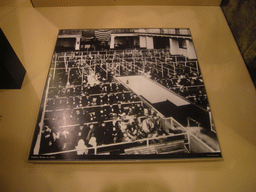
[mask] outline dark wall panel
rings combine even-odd
[[[222,0],[221,7],[223,12],[226,18],[230,28],[237,43],[249,71],[253,80],[255,87],[256,85],[256,30],[256,0]]]
[[[1,46],[0,55],[0,89],[20,89],[22,85],[22,84],[26,71],[16,54],[5,36],[2,30],[0,28],[0,48]]]

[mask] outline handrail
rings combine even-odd
[[[50,153],[45,153],[40,155],[56,155],[66,153],[75,152],[79,151],[90,150],[95,149],[93,150],[97,151],[97,149],[108,147],[117,146],[121,146],[126,144],[139,143],[146,142],[147,144],[146,146],[148,147],[153,144],[149,144],[149,141],[152,140],[167,138],[172,138],[182,136],[184,135],[185,136],[188,134],[186,133],[181,133],[183,134],[178,134],[172,135],[162,136],[151,138],[147,138],[134,141],[130,142],[124,142],[116,143],[105,145],[98,146],[92,147],[88,147],[80,149],[77,149],[62,151]],[[185,142],[184,144],[186,144]]]
[[[198,142],[204,146],[211,152],[217,152],[209,146],[198,138],[192,133],[190,132],[188,132],[188,135],[191,137],[195,138]]]

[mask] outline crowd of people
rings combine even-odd
[[[115,76],[130,75],[144,75],[186,98],[199,105],[205,106],[208,104],[203,102],[207,100],[202,80],[195,63],[186,61],[180,56],[171,56],[166,50],[156,51],[146,51],[130,50],[126,52],[120,52],[97,54],[70,53],[70,55],[63,53],[56,54],[51,65],[50,72],[50,79],[47,89],[47,93],[45,103],[45,109],[43,113],[43,125],[41,137],[40,153],[46,153],[79,149],[87,147],[92,147],[122,142],[128,142],[150,137],[155,137],[161,135],[168,135],[172,133],[180,133],[180,131],[172,132],[172,130],[164,128],[160,117],[152,108],[148,106],[134,93],[114,78]],[[80,154],[85,154],[85,151]]]
[[[112,144],[124,142],[130,142],[145,138],[153,138],[158,136],[169,135],[175,133],[180,133],[183,131],[179,130],[164,129],[160,117],[156,113],[150,114],[149,115],[150,111],[146,111],[147,115],[140,116],[134,115],[125,114],[114,116],[112,120],[105,121],[101,120],[90,123],[84,123],[67,126],[53,126],[45,124],[42,133],[43,143],[41,150],[42,153],[47,153],[59,151],[66,151],[75,149],[79,149],[80,146],[83,152],[87,148]],[[77,153],[82,155],[81,151],[78,150]]]

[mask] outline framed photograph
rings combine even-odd
[[[60,30],[51,62],[43,96],[29,156],[29,162],[84,162],[107,161],[172,160],[189,159],[218,159],[222,157],[210,108],[203,80],[192,39],[190,29],[165,29],[156,28],[152,29],[102,29]]]

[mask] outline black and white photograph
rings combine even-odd
[[[152,29],[64,29],[59,31],[55,47],[48,74],[32,141],[29,157],[29,161],[41,162],[59,161],[63,162],[118,161],[204,159],[217,159],[222,158],[220,147],[218,140],[213,115],[208,100],[205,87],[190,30],[186,28],[156,28]]]

